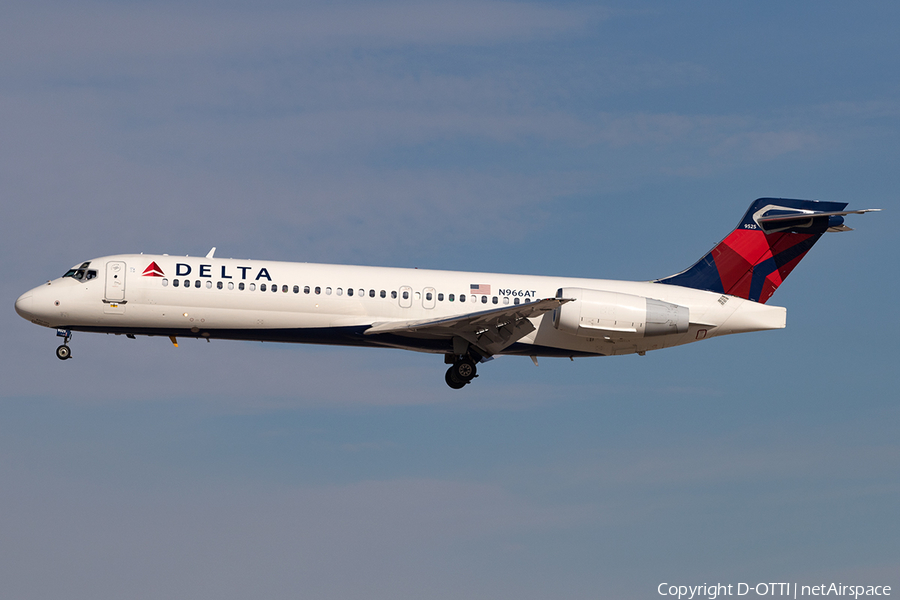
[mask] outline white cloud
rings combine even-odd
[[[41,11],[25,3],[9,8],[0,30],[0,51],[20,65],[129,58],[168,57],[230,53],[282,52],[287,48],[350,46],[376,48],[416,45],[491,45],[514,40],[537,39],[582,31],[606,18],[603,9],[579,7],[553,7],[535,3],[458,1],[427,3],[408,2],[348,3],[237,7],[182,4],[126,4],[95,2],[74,6],[64,3],[45,5]]]
[[[5,539],[0,549],[0,573],[6,593],[22,599],[61,596],[72,598],[156,597],[239,598],[261,594],[268,598],[296,598],[298,593],[323,598],[457,597],[480,583],[456,580],[448,589],[448,560],[458,564],[460,548],[494,548],[517,535],[565,529],[585,520],[584,511],[577,507],[542,507],[519,498],[496,485],[436,479],[405,479],[295,488],[269,488],[193,484],[184,489],[148,492],[32,476],[3,469],[1,525]],[[509,594],[528,592],[513,583]]]
[[[729,136],[711,150],[712,155],[724,155],[733,154],[750,161],[761,160],[772,160],[786,153],[795,152],[811,148],[821,148],[825,141],[823,137],[815,134],[797,131],[751,131],[738,133]]]
[[[647,450],[634,450],[611,461],[600,455],[586,465],[554,465],[554,471],[570,484],[577,485],[590,482],[603,487],[634,486],[675,490],[699,486],[712,486],[740,482],[749,485],[763,482],[833,482],[858,479],[878,479],[885,469],[890,470],[894,464],[900,468],[900,450],[895,446],[865,443],[861,438],[848,444],[836,445],[829,441],[817,441],[814,431],[806,428],[803,439],[791,439],[788,432],[774,427],[763,436],[755,431],[740,431],[725,435],[714,435],[682,445],[676,453],[667,452],[665,448],[654,447]],[[857,432],[865,428],[865,423],[856,422],[847,428]],[[829,493],[843,494],[839,487],[828,485]],[[872,489],[877,494],[885,490]]]

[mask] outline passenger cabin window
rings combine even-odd
[[[222,288],[223,290],[223,283],[222,281],[218,281],[217,284],[217,289],[221,290]]]
[[[409,292],[407,291],[403,291],[402,293],[402,297],[404,300],[409,299]]]
[[[201,288],[201,282],[200,280],[196,280],[195,283],[195,288]]]
[[[453,294],[449,294],[448,297],[448,301],[453,302],[455,299],[455,295]]]
[[[481,298],[482,303],[487,303],[488,301],[488,297],[483,295]]]
[[[374,289],[370,289],[369,292],[369,297],[373,298],[376,296],[376,292]]]
[[[228,282],[227,286],[229,290],[233,290],[234,288],[234,283],[232,282]],[[243,289],[243,284],[240,284],[240,289]]]
[[[385,290],[381,290],[379,294],[381,298],[386,298],[386,292]]]
[[[461,294],[459,298],[460,303],[461,302],[465,302],[466,300],[466,296],[465,294]]]
[[[294,285],[293,288],[293,293],[298,294],[299,292],[299,287],[298,285]]]
[[[212,287],[212,281],[208,281],[210,280],[206,281],[206,287],[207,289],[211,289]]]
[[[517,296],[515,299],[514,297],[514,305],[516,305],[520,304],[520,300]]]
[[[304,286],[304,288],[303,290],[305,294],[309,294],[310,292],[310,286]]]
[[[238,286],[239,291],[243,291],[245,288],[245,284],[242,282],[240,282]]]
[[[282,287],[282,291],[283,293],[287,293],[288,291],[288,287],[287,285],[283,285]]]
[[[326,295],[331,295],[332,293],[332,288],[330,287],[326,287],[325,290]]]
[[[316,286],[314,291],[316,292],[314,293],[318,295],[321,294],[321,288],[318,286]]]
[[[432,300],[433,296],[431,292],[426,292],[425,297],[428,301]]]
[[[439,301],[443,301],[444,299],[444,294],[442,293],[438,293],[437,296],[437,300]]]
[[[256,289],[256,284],[254,283],[250,283],[248,287],[249,291],[255,291]]]
[[[492,303],[494,304],[498,304],[499,300],[498,297],[494,296],[493,298],[492,296]]]
[[[348,296],[353,296],[354,294],[354,289],[352,288],[348,288],[347,292]]]
[[[391,291],[391,298],[393,299],[397,299],[397,291],[393,290],[395,291]]]
[[[260,285],[260,291],[265,292],[267,289],[267,287],[265,283],[261,284]]]
[[[178,279],[174,279],[173,282],[173,287],[179,287],[179,281]]]

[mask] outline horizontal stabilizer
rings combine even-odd
[[[841,216],[851,214],[862,214],[870,212],[878,212],[883,209],[859,209],[861,210],[847,211],[833,211],[829,212],[819,211],[804,211],[800,214],[807,216],[814,216],[818,217],[823,216]],[[788,220],[794,218],[796,213],[792,214],[759,217],[757,220],[761,222]]]
[[[753,219],[767,234],[790,229],[800,230],[812,228],[818,225],[827,224],[826,232],[852,231],[852,229],[843,224],[843,216],[851,214],[863,214],[869,212],[877,212],[882,209],[864,209],[849,211],[823,211],[796,209],[788,209],[781,206],[768,205],[753,214]]]

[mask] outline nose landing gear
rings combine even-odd
[[[68,343],[72,336],[71,330],[61,330],[57,329],[57,336],[65,338],[63,344],[57,347],[56,352],[56,356],[61,360],[66,360],[71,358],[71,350],[68,345]]]
[[[477,376],[477,370],[475,362],[468,356],[457,357],[446,373],[445,378],[447,385],[453,389],[460,389],[470,382]]]

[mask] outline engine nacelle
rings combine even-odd
[[[558,330],[574,335],[586,337],[635,338],[685,333],[689,326],[689,311],[688,307],[636,295],[580,288],[561,288],[557,293],[557,297],[575,299],[556,308],[553,314],[553,324]]]

